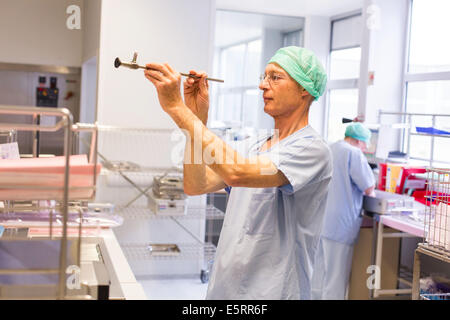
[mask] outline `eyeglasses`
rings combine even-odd
[[[260,82],[264,82],[266,80],[268,81],[269,85],[277,85],[283,77],[280,76],[276,74],[262,74],[260,77]]]

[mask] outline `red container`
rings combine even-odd
[[[408,191],[407,187],[404,191],[405,182],[407,178],[410,180],[414,180],[418,179],[414,177],[414,174],[419,173],[425,173],[426,169],[422,167],[403,167],[402,172],[400,183],[401,184],[396,187],[396,193],[400,194],[405,193]],[[425,189],[425,186],[422,188],[420,189]]]
[[[377,188],[378,190],[385,191],[386,189],[386,181],[387,167],[387,163],[381,163],[380,162],[379,167],[378,183]]]

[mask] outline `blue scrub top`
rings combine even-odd
[[[333,168],[334,168],[327,201],[327,206],[322,236],[331,240],[351,245],[356,242],[362,221],[361,211],[364,191],[375,184],[375,178],[364,154],[357,148],[344,141],[338,141],[330,146],[333,159]]]
[[[268,188],[251,188],[233,187],[231,191],[207,293],[207,299],[311,299],[311,280],[315,253],[318,243],[324,215],[328,188],[332,173],[331,153],[327,145],[317,132],[308,125],[282,140],[266,152],[258,152],[260,148],[270,135],[254,140],[243,140],[235,149],[244,156],[259,154],[268,156],[275,165],[289,179],[289,184],[280,187]]]

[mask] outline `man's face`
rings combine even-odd
[[[265,78],[260,83],[259,88],[263,91],[264,107],[264,111],[273,117],[284,115],[288,114],[297,109],[302,103],[302,94],[305,96],[304,90],[300,86],[285,70],[278,65],[270,62],[265,69]]]
[[[358,145],[359,149],[363,152],[366,152],[368,150],[366,142],[359,140],[358,141]]]

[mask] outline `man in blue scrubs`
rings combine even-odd
[[[326,213],[321,237],[316,257],[313,281],[313,299],[336,300],[345,299],[351,270],[353,249],[358,236],[362,220],[361,212],[363,195],[374,195],[375,181],[372,171],[362,151],[366,150],[371,134],[370,130],[360,123],[352,123],[346,127],[345,139],[332,144],[330,148],[332,152],[333,162],[333,173],[328,196]]]
[[[287,47],[278,50],[267,65],[259,87],[263,91],[264,111],[274,118],[276,135],[269,134],[242,141],[232,148],[206,128],[209,107],[208,88],[205,73],[190,71],[197,79],[188,78],[184,83],[184,103],[180,94],[180,75],[169,66],[154,63],[146,65],[151,69],[145,71],[145,76],[156,86],[160,104],[187,136],[184,167],[184,189],[187,194],[194,195],[207,193],[226,188],[231,190],[222,231],[220,237],[207,294],[207,299],[311,299],[311,281],[315,254],[323,219],[328,188],[332,173],[331,154],[327,145],[319,135],[308,123],[309,109],[313,101],[321,97],[326,85],[326,74],[321,64],[311,51],[298,47]]]

